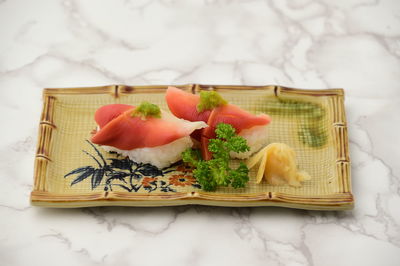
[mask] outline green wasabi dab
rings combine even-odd
[[[225,99],[223,99],[221,95],[214,91],[201,91],[200,94],[200,101],[198,105],[197,106],[197,110],[198,112],[202,112],[206,110],[210,110],[212,109],[228,103]]]
[[[161,111],[159,107],[155,104],[150,103],[146,101],[143,101],[139,106],[135,108],[131,115],[133,117],[138,117],[138,116],[144,119],[149,117],[160,118],[161,118]]]

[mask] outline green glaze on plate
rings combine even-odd
[[[278,99],[274,98],[263,104],[261,111],[271,115],[292,117],[297,116],[301,117],[301,122],[298,131],[299,140],[306,145],[315,148],[323,147],[327,141],[327,133],[326,129],[321,122],[326,117],[326,110],[319,104],[311,102],[289,99]]]

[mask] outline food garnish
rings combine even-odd
[[[135,116],[139,116],[143,118],[144,119],[148,117],[162,118],[161,117],[161,111],[159,107],[155,104],[150,103],[146,101],[143,101],[139,106],[135,108],[131,115],[134,117]]]
[[[231,186],[235,188],[244,188],[249,179],[248,174],[249,171],[246,165],[242,161],[236,169],[230,167],[230,157],[229,153],[232,151],[237,152],[245,152],[249,150],[246,140],[242,137],[237,135],[234,128],[230,124],[219,123],[216,128],[216,139],[210,139],[208,148],[213,156],[211,160],[203,160],[200,151],[189,148],[182,153],[183,161],[190,164],[195,167],[193,172],[194,176],[205,191],[215,191],[218,186]]]
[[[200,101],[197,106],[197,110],[198,112],[202,112],[206,110],[210,110],[220,106],[229,103],[224,99],[223,99],[221,95],[214,91],[201,91],[200,94]]]
[[[299,171],[297,167],[296,156],[294,150],[286,144],[282,143],[271,143],[256,154],[247,161],[246,165],[250,169],[259,163],[259,168],[257,172],[256,181],[257,183],[261,183],[262,179],[265,178],[270,185],[283,185],[287,183],[291,186],[299,187],[303,181],[310,180],[311,178],[309,174],[303,171]]]

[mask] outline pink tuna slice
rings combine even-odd
[[[149,117],[145,119],[131,115],[135,108],[134,106],[124,105],[107,105],[98,109],[95,115],[95,119],[100,128],[91,139],[93,143],[110,146],[123,150],[130,150],[140,148],[161,146],[172,142],[183,137],[188,136],[195,130],[204,127],[205,124],[199,122],[195,123],[179,119],[162,111],[162,118]]]

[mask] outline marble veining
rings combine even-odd
[[[336,1],[290,0],[194,0],[184,1],[172,0],[62,1],[40,0],[36,1],[1,0],[0,7],[0,122],[2,126],[0,150],[0,190],[0,265],[287,265],[400,265],[400,115],[400,2],[396,0],[340,0]],[[38,122],[41,110],[41,92],[43,87],[66,87],[114,84],[182,84],[187,83],[264,85],[275,84],[301,88],[345,88],[352,168],[353,191],[357,202],[354,210],[342,212],[321,212],[274,208],[225,208],[194,206],[155,208],[126,208],[42,209],[29,206]]]

